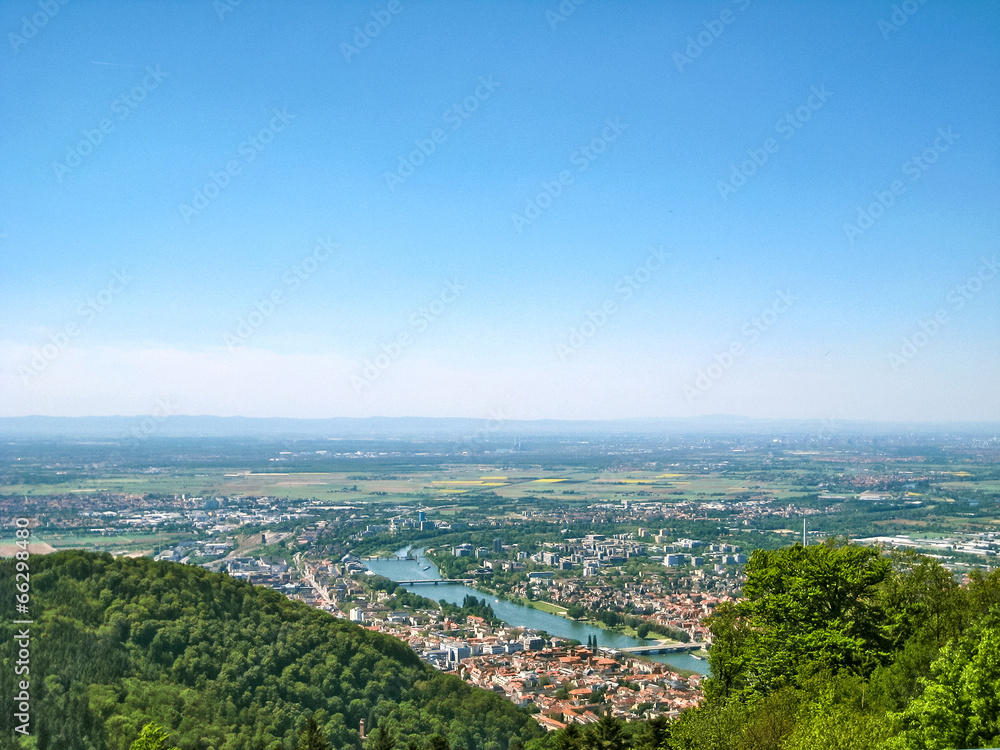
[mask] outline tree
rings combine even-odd
[[[882,742],[888,737],[889,731],[883,711],[866,709],[864,681],[858,677],[825,678],[821,681],[823,685],[819,694],[799,710],[795,727],[782,746],[782,750],[814,750],[818,748],[836,748],[840,750],[869,750],[882,747]]]
[[[365,750],[394,750],[396,744],[396,740],[395,736],[380,725],[369,735],[365,746]]]
[[[681,716],[670,725],[667,746],[671,750],[748,750],[736,744],[743,727],[746,723],[749,712],[746,704],[736,699],[725,701],[715,701],[707,702],[700,707],[682,712]]]
[[[913,550],[893,551],[891,556],[893,571],[881,587],[879,599],[886,614],[885,628],[896,649],[902,648],[905,641],[920,627],[927,631],[925,640],[941,647],[949,640],[959,636],[969,614],[969,608],[962,605],[964,593],[959,587],[953,575],[937,561],[918,554]],[[977,614],[987,611],[987,607]]]
[[[307,722],[307,724],[300,737],[298,745],[298,750],[331,750],[331,747],[322,730],[314,718],[310,716]]]
[[[428,750],[450,750],[450,745],[447,739],[443,736],[439,734],[432,734],[428,740]]]
[[[711,698],[724,698],[741,686],[744,678],[746,659],[745,644],[750,635],[748,623],[733,603],[723,602],[716,609],[709,621],[710,632],[713,638],[711,647],[708,652],[708,660],[712,677],[705,681],[705,694]]]
[[[659,750],[665,743],[669,735],[669,721],[665,716],[659,715],[652,719],[646,723],[643,731],[640,735],[637,745],[637,750]]]
[[[574,723],[569,723],[565,729],[557,732],[553,744],[554,750],[581,750],[582,739],[581,732],[578,725]]]
[[[958,641],[949,643],[931,666],[932,678],[923,680],[925,690],[901,713],[891,716],[903,731],[886,745],[894,750],[939,750],[958,747],[995,747],[1000,745],[1000,646],[1000,608],[991,617],[994,626],[971,631]]]
[[[144,726],[139,736],[130,746],[130,750],[167,750],[166,745],[169,739],[167,732],[158,724],[154,722],[150,722]],[[169,750],[178,750],[176,747]]]
[[[712,619],[714,659],[711,664],[716,684],[707,689],[724,695],[734,690],[751,694],[766,694],[815,671],[846,671],[867,677],[876,667],[888,661],[893,647],[884,627],[889,615],[878,601],[879,587],[890,574],[890,563],[875,549],[832,542],[805,548],[799,545],[775,551],[755,550],[747,566],[743,601],[734,607],[721,607]]]
[[[592,725],[588,738],[588,745],[591,750],[625,750],[625,742],[622,732],[621,721],[613,716],[608,712],[603,715],[597,723]]]
[[[614,627],[620,625],[622,621],[621,616],[616,612],[609,610],[603,610],[598,615],[598,619],[606,625],[610,627]]]

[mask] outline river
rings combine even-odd
[[[467,595],[487,599],[498,617],[513,626],[545,631],[555,636],[576,639],[586,644],[588,636],[597,636],[599,646],[611,648],[633,647],[649,643],[618,633],[583,623],[506,600],[497,600],[492,594],[459,584],[442,584],[405,586],[409,590],[435,601],[445,600],[460,606]],[[423,550],[416,550],[415,559],[405,559],[410,547],[404,547],[396,552],[395,558],[363,560],[364,564],[372,571],[395,581],[441,578],[433,562],[422,556]],[[701,674],[707,674],[707,661],[697,659],[688,653],[650,655],[650,659]]]

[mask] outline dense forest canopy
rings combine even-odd
[[[148,724],[159,724],[180,750],[293,750],[312,719],[323,739],[339,750],[364,747],[358,731],[362,719],[370,732],[380,727],[402,747],[429,750],[435,742],[453,750],[507,750],[542,733],[528,713],[489,691],[477,689],[425,665],[404,642],[343,621],[274,592],[192,566],[71,551],[31,559],[32,614],[31,669],[32,732],[37,750],[128,750]],[[5,696],[15,695],[13,624],[8,616],[0,625],[0,688]],[[13,602],[14,564],[0,560],[0,599]],[[0,712],[0,748],[25,747],[14,742],[12,712]]]

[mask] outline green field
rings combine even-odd
[[[567,609],[557,605],[546,602],[538,601],[534,601],[530,603],[535,609],[554,614],[565,617],[567,614]]]
[[[41,530],[33,534],[34,541],[45,542],[58,549],[76,548],[81,549],[123,550],[133,552],[151,552],[158,546],[169,546],[185,535],[164,533],[154,534],[144,534],[129,532],[104,536],[93,534],[54,533]]]
[[[251,472],[232,467],[210,471],[113,474],[75,479],[63,482],[46,481],[0,485],[0,494],[35,496],[82,495],[99,493],[204,497],[225,496],[271,496],[296,500],[313,500],[332,505],[386,502],[409,504],[436,503],[444,499],[460,500],[463,495],[492,493],[502,501],[516,501],[531,497],[557,497],[568,503],[619,502],[626,499],[635,502],[659,502],[706,501],[744,496],[769,496],[781,501],[804,493],[804,472],[791,467],[774,471],[767,481],[731,477],[713,473],[688,473],[681,471],[597,471],[577,468],[515,469],[487,465],[442,466],[431,469],[398,469],[363,472]],[[1000,492],[1000,481],[991,478],[979,480],[972,476],[957,482],[946,475],[937,485],[939,494],[977,491]],[[935,498],[913,493],[925,502]]]

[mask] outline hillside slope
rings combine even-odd
[[[290,750],[310,713],[319,721],[334,748],[360,747],[359,722],[393,729],[404,748],[410,741],[423,748],[433,734],[442,734],[458,750],[503,750],[542,733],[527,713],[499,697],[429,668],[402,642],[337,619],[273,592],[195,567],[71,551],[31,559],[31,680],[32,730],[39,750],[125,750],[149,720],[166,726],[180,750]],[[6,697],[16,695],[12,615],[0,620],[0,691]],[[14,561],[0,560],[0,600],[9,614],[14,600]],[[15,722],[9,709],[0,713],[0,748],[8,746]]]

